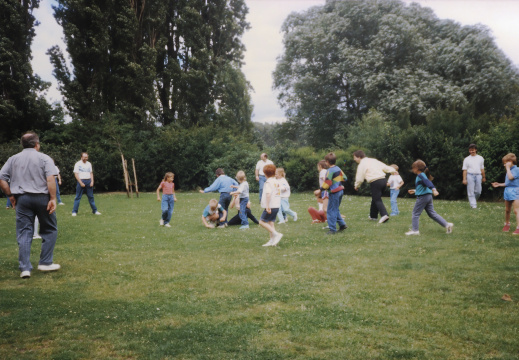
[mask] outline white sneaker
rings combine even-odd
[[[405,235],[420,235],[420,232],[418,231],[411,230],[407,232],[406,231]]]
[[[379,221],[379,225],[380,224],[387,222],[389,220],[389,216],[387,215],[385,215],[381,217]]]
[[[98,215],[103,215],[98,211],[97,211],[93,214]]]
[[[329,229],[329,228],[328,224],[327,226],[322,227],[323,230]]]
[[[369,216],[368,215],[368,219],[372,221],[377,221],[377,218],[372,218]]]
[[[59,203],[57,204],[59,205],[66,205],[62,202],[61,202]]]
[[[283,220],[284,221],[279,221],[278,224],[284,224],[287,222]]]
[[[77,216],[77,213],[72,213],[73,218],[74,217]]]
[[[266,243],[261,246],[265,247],[272,246],[273,239],[272,241],[272,239],[270,240]]]
[[[31,274],[31,272],[29,271],[22,271],[20,275],[21,278],[30,278]]]
[[[171,228],[171,225],[168,223],[163,225],[166,227]]]
[[[37,234],[38,235],[34,235],[33,238],[34,239],[41,239],[41,236]]]
[[[297,221],[298,217],[297,218],[297,213],[294,213],[293,221]]]
[[[45,265],[39,264],[38,266],[38,270],[43,271],[55,271],[60,269],[62,267],[58,264],[54,264],[54,263],[49,265]]]
[[[447,223],[446,229],[446,233],[448,234],[452,233],[453,229],[453,225],[455,224],[452,223]]]
[[[164,226],[164,220],[162,219],[160,219],[159,224],[160,226]]]
[[[280,241],[283,236],[283,234],[281,233],[277,233],[277,235],[273,238],[271,246],[276,246]]]

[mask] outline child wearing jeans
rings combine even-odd
[[[340,213],[339,208],[342,200],[344,187],[343,187],[342,182],[348,180],[343,172],[336,164],[336,156],[332,151],[325,156],[325,160],[329,168],[327,171],[325,180],[320,191],[328,191],[329,200],[328,198],[327,216],[328,230],[327,235],[334,235],[338,232],[344,231],[347,227],[345,222]],[[339,224],[339,228],[337,231],[337,222]]]
[[[312,224],[326,222],[327,220],[326,214],[328,203],[329,196],[327,191],[321,191],[322,185],[325,180],[328,166],[325,160],[320,160],[317,165],[317,169],[319,173],[319,189],[314,191],[318,204],[318,210],[312,207],[309,207],[308,210],[312,218]]]
[[[249,201],[249,187],[244,171],[238,171],[236,178],[240,186],[231,185],[232,188],[237,188],[237,190],[229,194],[232,195],[238,195],[240,201],[239,210],[239,214],[241,221],[241,227],[238,229],[242,230],[249,229],[249,225],[247,213],[247,205]]]
[[[262,214],[260,220],[259,225],[266,229],[269,233],[270,237],[269,241],[262,246],[276,246],[282,238],[283,234],[277,232],[274,225],[276,217],[280,207],[280,191],[278,182],[275,177],[276,166],[272,164],[264,165],[263,171],[267,179],[264,185],[261,201],[261,206],[265,209]]]
[[[157,201],[161,201],[161,209],[162,213],[162,217],[159,223],[162,226],[171,227],[170,223],[172,215],[174,208],[174,202],[177,201],[174,189],[174,184],[173,182],[174,178],[174,174],[171,172],[167,172],[165,175],[163,180],[160,184],[156,191],[157,193]],[[160,195],[160,189],[163,193],[162,200],[161,200]]]
[[[403,186],[404,182],[398,172],[399,168],[397,165],[393,164],[389,166],[395,168],[395,172],[391,174],[386,185],[390,187],[390,196],[391,212],[390,216],[395,216],[399,214],[397,200],[400,190],[401,186]]]
[[[506,177],[504,183],[493,182],[492,185],[494,188],[501,187],[505,187],[504,193],[505,207],[505,223],[502,231],[507,233],[510,229],[510,220],[512,205],[516,216],[516,222],[517,226],[512,235],[519,235],[519,169],[517,166],[517,158],[515,154],[509,153],[502,158],[502,161],[506,170]]]
[[[292,216],[294,221],[297,221],[297,213],[290,209],[289,200],[290,194],[291,194],[290,190],[290,186],[287,181],[285,177],[285,172],[283,168],[277,168],[275,173],[275,177],[279,183],[280,193],[281,198],[280,199],[280,210],[277,215],[278,221],[279,219],[278,225],[286,222],[285,218],[283,217],[283,213],[288,214],[286,215]]]
[[[417,198],[412,215],[412,229],[404,234],[409,235],[419,235],[419,218],[423,210],[425,209],[426,213],[435,221],[446,228],[447,235],[448,234],[452,233],[453,227],[453,223],[449,223],[436,213],[433,206],[433,195],[438,197],[439,193],[432,182],[431,183],[432,178],[426,165],[422,160],[417,160],[412,165],[412,172],[417,175],[415,182],[416,189],[408,190],[409,194],[415,194]]]
[[[223,228],[227,226],[226,223],[219,227],[220,222],[224,222],[227,216],[227,212],[219,202],[215,199],[211,199],[208,204],[203,211],[202,220],[203,223],[206,228],[215,228],[217,225],[219,228]]]

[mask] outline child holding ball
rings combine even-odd
[[[161,201],[161,203],[162,217],[159,223],[162,226],[171,227],[170,223],[172,215],[174,208],[174,202],[177,201],[174,189],[174,184],[173,182],[174,178],[174,174],[171,172],[167,172],[165,175],[163,180],[160,184],[156,191],[157,193],[157,201]],[[162,200],[161,200],[160,195],[160,189],[163,193]]]
[[[404,234],[409,235],[419,235],[419,218],[423,210],[425,209],[426,213],[435,221],[446,228],[447,234],[452,233],[453,227],[453,223],[449,223],[436,213],[433,206],[433,195],[438,197],[439,193],[431,181],[433,177],[429,175],[429,170],[426,165],[422,160],[417,160],[412,165],[412,172],[417,175],[415,182],[416,189],[407,190],[409,194],[415,194],[417,198],[412,215],[412,229]]]
[[[519,169],[517,166],[517,159],[515,154],[509,153],[502,158],[502,161],[506,170],[506,177],[504,183],[493,182],[492,185],[494,188],[501,187],[505,187],[504,193],[505,207],[505,223],[502,231],[507,233],[510,229],[510,220],[512,205],[516,216],[516,222],[517,226],[512,235],[519,235]]]

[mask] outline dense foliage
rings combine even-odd
[[[475,119],[484,114],[499,116],[508,115],[518,103],[519,76],[517,70],[497,47],[488,29],[482,26],[462,26],[453,21],[440,19],[429,9],[416,4],[406,5],[402,1],[388,0],[349,0],[345,1],[328,1],[324,6],[314,7],[307,11],[290,15],[283,25],[285,51],[279,61],[274,75],[276,88],[280,91],[279,99],[292,126],[284,129],[297,133],[291,137],[299,138],[316,147],[324,147],[332,141],[335,134],[345,125],[354,124],[371,109],[376,109],[389,121],[395,121],[402,116],[406,117],[412,127],[426,124],[428,115],[436,109],[447,109],[463,113],[469,106]]]

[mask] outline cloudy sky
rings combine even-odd
[[[252,27],[244,36],[243,41],[246,47],[244,73],[253,86],[252,100],[254,105],[253,121],[262,122],[284,122],[284,114],[277,102],[276,93],[272,88],[272,74],[276,65],[276,59],[283,52],[281,26],[285,18],[292,12],[304,11],[310,7],[324,4],[326,0],[245,0],[249,8],[248,20]],[[416,2],[424,6],[432,8],[439,18],[450,18],[464,25],[483,24],[491,29],[498,45],[511,60],[515,64],[519,65],[519,14],[519,0],[403,0],[407,3]],[[46,95],[50,102],[60,101],[61,97],[55,86],[56,82],[52,74],[52,67],[46,54],[47,49],[57,44],[64,50],[62,30],[52,16],[51,1],[43,0],[35,15],[40,24],[36,30],[37,35],[33,43],[33,70],[45,80],[52,82],[53,86]]]

